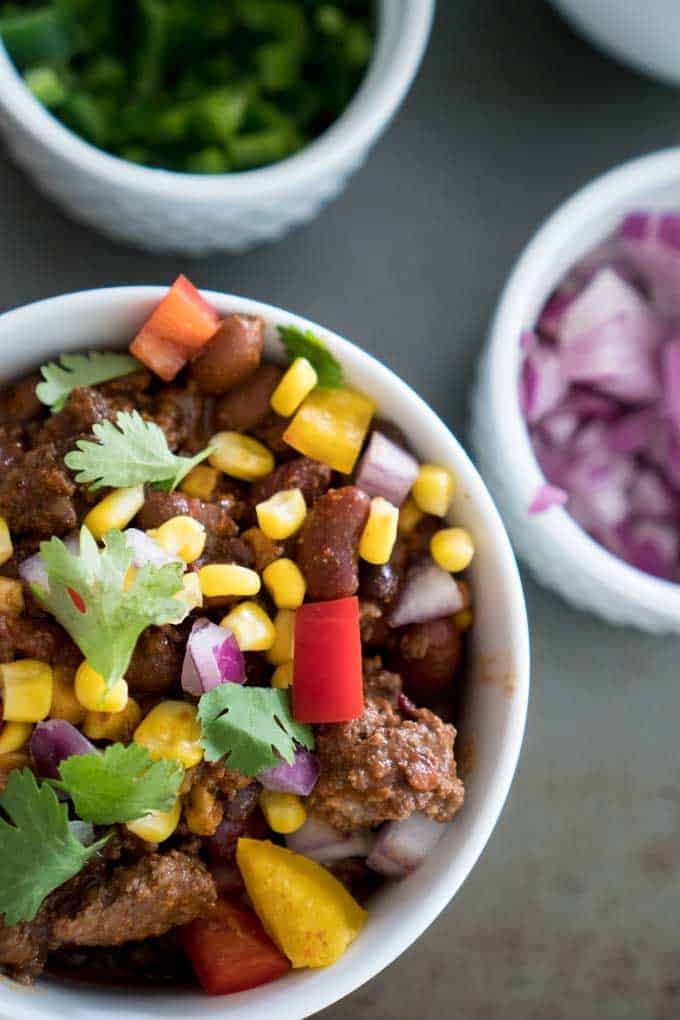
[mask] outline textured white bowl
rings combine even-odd
[[[329,1005],[363,984],[401,954],[441,912],[468,875],[494,828],[514,774],[524,730],[529,684],[529,642],[524,600],[514,558],[502,524],[481,479],[462,448],[430,408],[392,372],[357,347],[313,323],[259,302],[208,292],[204,295],[223,315],[233,311],[262,315],[268,324],[266,346],[269,355],[279,353],[275,325],[289,323],[314,330],[342,362],[348,380],[373,395],[382,413],[404,429],[419,456],[448,465],[459,481],[451,518],[469,528],[475,536],[477,551],[470,574],[475,610],[461,741],[472,757],[465,805],[428,861],[408,879],[384,888],[371,902],[368,924],[359,938],[338,963],[325,970],[295,972],[273,984],[226,998],[208,998],[196,992],[91,989],[50,979],[29,990],[4,980],[0,993],[0,1015],[6,1020],[118,1020],[123,1012],[128,1020],[178,1020],[203,1018],[299,1020]],[[0,317],[0,378],[8,380],[65,350],[116,347],[133,335],[165,290],[154,286],[82,292],[33,304]]]
[[[673,149],[629,162],[593,181],[569,200],[544,224],[522,254],[501,296],[481,363],[472,406],[472,438],[478,464],[498,504],[519,555],[532,568],[538,579],[580,608],[591,610],[613,623],[635,626],[648,631],[680,633],[680,585],[652,577],[622,562],[589,537],[563,508],[554,507],[542,514],[528,516],[527,509],[543,477],[532,450],[529,435],[519,407],[517,379],[521,362],[519,340],[522,329],[532,327],[544,302],[566,271],[578,260],[613,231],[627,212],[642,208],[680,208],[680,149]]]
[[[436,0],[380,0],[378,7],[378,37],[372,63],[359,90],[344,114],[321,136],[293,157],[272,166],[237,174],[208,175],[184,174],[147,168],[117,159],[84,141],[59,122],[28,91],[0,43],[0,127],[15,159],[27,170],[38,186],[78,219],[117,239],[154,251],[200,255],[217,251],[237,252],[284,235],[289,229],[313,218],[327,201],[339,195],[351,173],[360,166],[400,105],[418,69],[429,35]]]
[[[642,3],[635,0],[550,0],[553,6],[580,32],[612,56],[638,70],[673,84],[680,84],[680,5],[677,0],[646,0]]]

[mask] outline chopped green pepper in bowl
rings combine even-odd
[[[0,38],[34,96],[71,130],[99,148],[129,162],[181,172],[212,174],[250,170],[284,160],[324,132],[346,107],[359,86],[374,49],[373,0],[202,0],[200,5],[188,0],[58,0],[49,3],[15,2],[0,2]]]

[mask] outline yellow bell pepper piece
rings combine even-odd
[[[3,719],[7,722],[18,722],[31,723],[43,720],[48,716],[52,701],[53,683],[53,671],[49,664],[34,659],[24,659],[0,665],[0,686],[2,691]]]
[[[240,838],[237,847],[237,863],[253,905],[265,928],[294,967],[324,967],[337,961],[362,930],[368,915],[346,889],[332,874],[317,862],[267,841]]]
[[[284,375],[271,397],[270,406],[275,413],[284,418],[290,417],[294,413],[305,398],[314,388],[318,382],[318,376],[311,363],[305,357],[298,357],[293,362]]]
[[[348,388],[316,389],[306,398],[289,425],[283,437],[285,442],[302,454],[326,464],[335,470],[347,474],[352,472],[360,452],[376,406],[373,401],[356,391]]]

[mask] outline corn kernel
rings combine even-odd
[[[126,826],[128,830],[146,842],[151,843],[161,843],[168,839],[175,831],[180,821],[182,806],[181,798],[177,798],[176,802],[169,812],[152,811],[138,820],[128,822]]]
[[[131,696],[122,712],[113,713],[92,711],[86,713],[82,729],[86,736],[93,740],[104,740],[129,742],[135,729],[139,725],[142,713],[138,704]]]
[[[453,618],[454,624],[457,630],[461,632],[467,632],[472,626],[474,619],[472,611],[469,609],[464,609],[455,614]]]
[[[13,556],[13,545],[8,525],[4,517],[0,517],[0,566],[8,561]]]
[[[271,687],[279,689],[286,689],[292,686],[293,682],[293,662],[290,661],[277,666],[271,678]]]
[[[75,679],[75,695],[80,704],[87,710],[116,713],[124,710],[128,700],[128,687],[125,680],[121,679],[111,687],[107,687],[104,678],[91,667],[87,661],[83,661],[76,672]]]
[[[257,603],[250,601],[245,601],[234,607],[220,622],[220,626],[230,629],[236,637],[239,647],[243,651],[266,651],[272,647],[276,638],[276,631],[274,625],[268,615]]]
[[[29,723],[41,721],[48,716],[52,700],[53,684],[53,673],[51,667],[45,663],[30,658],[0,665],[0,684],[2,689],[3,717],[6,722],[22,722]]]
[[[137,568],[132,564],[128,569],[125,576],[123,584],[123,591],[128,592],[132,586],[132,585],[137,574]]]
[[[430,549],[433,558],[438,565],[447,571],[455,573],[465,570],[473,558],[475,549],[472,538],[468,531],[459,527],[438,530],[431,538]]]
[[[318,383],[318,376],[311,363],[305,357],[298,357],[293,362],[280,381],[271,398],[270,405],[273,411],[281,417],[291,417],[303,401]]]
[[[283,437],[285,442],[304,455],[319,461],[342,473],[350,474],[353,470],[368,430],[375,407],[374,402],[356,391],[343,387],[335,389],[315,389],[305,400],[290,423]]]
[[[212,467],[201,464],[192,469],[183,480],[180,485],[180,490],[189,496],[205,500],[210,499],[216,487],[219,477],[219,472]]]
[[[169,519],[153,532],[153,540],[170,555],[178,556],[188,564],[192,563],[202,555],[205,547],[207,536],[205,527],[197,520],[187,515],[181,515]]]
[[[153,760],[166,759],[180,761],[187,769],[197,764],[203,759],[203,749],[200,744],[201,730],[196,707],[188,702],[168,700],[156,705],[137,728],[134,734],[134,742],[146,748]]]
[[[26,744],[30,737],[33,729],[32,723],[9,721],[0,726],[0,754],[6,754],[18,751]]]
[[[275,638],[274,642],[266,653],[267,660],[274,665],[279,665],[293,660],[295,623],[295,610],[279,609],[274,620]]]
[[[85,718],[85,710],[76,697],[74,687],[74,681],[75,671],[69,667],[57,666],[53,670],[53,683],[52,700],[49,715],[53,719],[62,719],[69,722],[75,726],[79,726]]]
[[[256,513],[259,526],[264,533],[268,537],[276,541],[286,539],[298,531],[304,521],[307,511],[305,500],[301,490],[296,488],[275,493],[271,498],[256,505]]]
[[[359,554],[365,561],[374,565],[380,565],[388,562],[392,554],[397,535],[399,512],[398,508],[382,497],[376,497],[371,500],[370,512],[360,540],[359,549]]]
[[[198,576],[202,593],[206,597],[245,596],[257,595],[261,587],[260,577],[254,570],[235,564],[211,564],[201,568],[198,572]]]
[[[128,525],[144,504],[144,489],[142,484],[133,487],[116,489],[111,492],[92,508],[83,521],[96,540],[100,540],[109,531],[113,529],[122,529]]]
[[[399,512],[398,533],[404,537],[408,537],[423,518],[424,514],[416,505],[413,499],[409,496],[400,508]]]
[[[452,473],[447,469],[437,465],[425,464],[420,467],[418,476],[412,490],[412,496],[418,508],[424,513],[442,517],[446,515],[452,500],[454,488],[454,479]]]
[[[304,576],[295,562],[287,558],[280,558],[268,565],[263,572],[262,577],[265,586],[277,608],[291,610],[297,609],[304,601],[306,586]]]
[[[260,793],[259,804],[261,809],[270,828],[275,832],[281,834],[290,834],[300,829],[307,819],[307,812],[301,799],[297,795],[264,789]]]
[[[0,577],[0,612],[12,616],[18,616],[23,612],[24,604],[23,587],[21,581]]]
[[[223,431],[214,435],[209,444],[215,448],[209,459],[212,465],[231,477],[247,481],[255,481],[268,475],[274,469],[274,459],[272,454],[263,444],[251,437],[232,431]]]

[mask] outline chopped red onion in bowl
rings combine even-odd
[[[538,313],[534,331],[525,330],[520,337],[522,363],[519,378],[519,402],[528,425],[534,452],[545,478],[526,508],[533,515],[563,505],[579,525],[617,557],[654,576],[680,582],[680,213],[635,211],[626,217],[616,233],[569,271]]]
[[[366,862],[369,867],[386,877],[398,879],[405,877],[422,864],[428,855],[436,846],[446,830],[446,825],[435,821],[417,812],[402,821],[388,821],[382,825]]]
[[[290,850],[308,857],[322,864],[328,864],[351,857],[367,857],[371,852],[376,836],[368,830],[361,830],[348,835],[340,832],[316,816],[310,814],[302,827],[286,837],[286,845]]]
[[[371,497],[382,497],[398,507],[404,502],[419,473],[419,465],[414,457],[380,432],[374,431],[358,466],[356,477],[356,485]]]
[[[317,780],[320,768],[316,756],[308,751],[300,748],[296,750],[295,761],[292,765],[284,761],[259,773],[257,779],[267,789],[279,792],[307,796],[312,792]]]
[[[399,627],[412,623],[420,623],[452,615],[464,608],[464,598],[454,578],[431,560],[427,559],[417,564],[408,571],[397,601],[387,619],[388,625],[393,628]]]
[[[93,754],[97,748],[74,726],[65,720],[53,719],[37,724],[31,736],[29,749],[39,775],[45,778],[60,779],[59,765],[66,759],[75,755]]]
[[[231,682],[241,684],[245,683],[246,678],[244,657],[232,632],[212,622],[205,617],[195,620],[188,639],[182,668],[181,681],[183,690],[197,697],[223,683]]]

